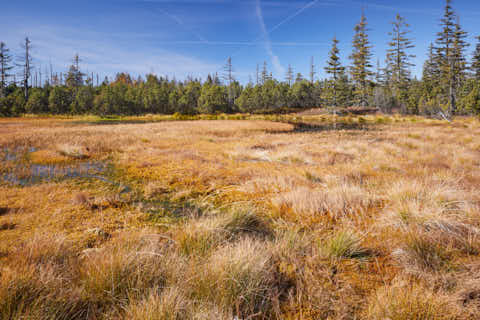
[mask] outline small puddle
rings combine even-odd
[[[0,149],[0,160],[5,162],[8,161],[15,161],[19,160],[23,157],[29,153],[31,153],[37,151],[37,148],[32,147],[28,148],[19,147],[14,149],[10,149],[5,147],[6,148]]]
[[[16,185],[25,186],[47,182],[78,178],[83,178],[96,179],[116,186],[122,189],[120,193],[127,193],[131,191],[131,188],[120,183],[107,178],[106,175],[109,165],[103,162],[95,161],[88,161],[84,162],[78,162],[71,164],[41,164],[19,163],[14,166],[7,166],[6,170],[0,173],[0,182],[6,183],[10,185]],[[25,149],[21,148],[11,150],[4,148],[1,153],[3,162],[15,162],[25,157],[30,153],[38,150],[34,148]]]

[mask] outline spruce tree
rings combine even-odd
[[[355,85],[355,95],[360,105],[365,107],[368,103],[368,99],[370,83],[369,79],[373,74],[370,68],[372,68],[371,61],[372,54],[371,51],[372,47],[368,38],[367,30],[367,21],[364,13],[362,11],[361,21],[354,27],[355,33],[353,40],[353,51],[350,58],[354,64],[350,67],[350,72]]]
[[[473,53],[472,60],[470,68],[472,72],[473,77],[477,80],[480,80],[480,36],[477,36],[476,39],[477,41],[474,52]]]
[[[79,62],[80,64],[80,59],[78,54],[76,54],[73,59],[73,63],[70,67],[65,81],[67,86],[73,88],[77,88],[83,85],[83,78],[84,74],[80,71]]]
[[[435,49],[432,43],[429,46],[428,58],[427,59],[424,63],[423,68],[422,80],[425,82],[438,82],[439,80],[440,70],[438,64],[438,59],[436,55]]]
[[[462,29],[460,25],[459,16],[457,19],[455,26],[454,38],[453,47],[453,71],[455,91],[456,92],[458,91],[465,81],[467,76],[467,61],[465,53],[466,48],[470,45],[465,41],[467,36],[467,32]]]
[[[414,48],[412,41],[407,37],[409,32],[410,32],[409,27],[404,18],[397,14],[394,22],[392,22],[393,30],[389,34],[392,38],[388,45],[386,62],[387,66],[387,70],[389,70],[389,84],[395,97],[402,101],[405,101],[408,89],[408,84],[411,77],[410,67],[415,65],[408,59],[416,57],[413,55],[408,53],[407,50]]]
[[[384,85],[384,74],[382,68],[381,69],[380,59],[377,59],[377,64],[375,76],[375,81],[377,85]]]
[[[480,36],[477,36],[476,38],[478,42],[477,42],[475,50],[473,54],[472,62],[471,65],[471,69],[473,73],[473,75],[476,80],[480,80]]]
[[[465,67],[463,54],[466,47],[464,39],[466,36],[466,32],[462,30],[457,17],[451,5],[451,0],[446,0],[443,18],[441,20],[442,31],[437,33],[436,46],[436,54],[437,62],[440,72],[440,84],[444,92],[444,96],[447,96],[448,111],[450,116],[455,114],[456,108],[456,94],[458,87],[462,80]]]
[[[0,42],[0,97],[4,97],[6,95],[5,90],[8,84],[8,80],[12,75],[9,73],[13,68],[12,64],[11,66],[12,61],[12,57],[9,53],[9,49],[6,46],[4,42]]]
[[[324,69],[327,74],[331,75],[332,84],[331,87],[333,91],[333,97],[332,102],[333,106],[337,106],[337,92],[339,85],[339,80],[345,69],[341,64],[339,54],[338,43],[340,42],[334,37],[332,41],[332,47],[329,54],[329,60],[327,61],[327,65]]]

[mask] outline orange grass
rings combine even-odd
[[[282,117],[283,122],[270,122],[258,115],[255,120],[221,120],[157,122],[135,123],[98,124],[91,118],[48,118],[0,119],[0,176],[9,171],[28,177],[31,164],[73,165],[95,160],[112,166],[103,174],[108,181],[82,177],[44,181],[22,186],[0,182],[0,319],[308,319],[469,319],[480,310],[480,283],[476,271],[480,262],[480,140],[480,121],[472,118],[460,118],[451,123],[419,118],[376,116],[336,118],[339,130],[333,130],[331,115],[298,117],[293,115]],[[19,156],[3,161],[7,149]]]

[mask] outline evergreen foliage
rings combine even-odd
[[[362,13],[360,21],[354,28],[353,51],[349,57],[352,62],[350,66],[342,66],[337,38],[333,38],[330,53],[324,67],[327,79],[316,79],[316,67],[312,56],[308,80],[299,72],[295,74],[293,66],[289,65],[283,82],[274,79],[265,60],[262,67],[257,63],[255,78],[243,85],[235,79],[232,59],[228,58],[221,75],[212,73],[203,80],[190,77],[184,81],[148,74],[145,78],[132,76],[126,73],[118,73],[114,79],[106,78],[100,83],[98,74],[85,75],[80,68],[80,56],[76,54],[67,72],[51,72],[42,80],[40,68],[34,70],[30,39],[26,37],[17,60],[16,69],[5,43],[0,41],[0,116],[14,116],[27,112],[31,113],[121,115],[151,114],[185,114],[237,112],[260,113],[273,113],[299,110],[316,107],[331,107],[374,106],[384,112],[398,112],[429,115],[480,114],[480,36],[470,61],[466,58],[467,34],[462,28],[450,0],[446,0],[445,9],[435,41],[429,47],[427,60],[423,63],[422,79],[412,78],[411,72],[413,55],[409,51],[415,46],[409,35],[409,26],[403,16],[397,15],[392,23],[385,65],[383,69],[378,58],[376,74],[372,70],[372,46],[369,40],[366,15]]]
[[[352,65],[350,68],[350,73],[355,86],[355,97],[360,106],[368,106],[368,99],[371,89],[370,77],[373,75],[371,61],[372,54],[371,51],[372,47],[369,40],[367,32],[367,22],[365,14],[362,11],[360,22],[354,27],[355,33],[352,44],[353,48],[353,53],[349,56],[352,61]]]
[[[397,14],[395,21],[392,22],[393,30],[389,34],[392,38],[388,45],[386,61],[387,64],[386,69],[388,70],[387,81],[394,96],[400,104],[405,104],[408,98],[407,94],[411,77],[410,67],[415,65],[409,61],[416,56],[408,54],[407,50],[414,48],[412,40],[407,37],[409,32],[410,32],[409,27],[404,18]]]

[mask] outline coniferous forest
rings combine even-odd
[[[25,113],[40,114],[65,114],[132,115],[152,113],[164,114],[233,113],[273,113],[312,108],[328,108],[356,106],[377,108],[384,113],[394,112],[407,114],[438,115],[449,117],[455,115],[480,114],[480,35],[476,44],[467,43],[468,32],[462,29],[460,19],[451,4],[451,0],[446,0],[438,30],[429,47],[428,58],[424,63],[421,80],[411,75],[413,67],[411,49],[416,45],[410,34],[411,28],[406,18],[398,15],[392,19],[387,54],[381,68],[380,61],[372,61],[374,45],[369,39],[368,17],[362,13],[359,22],[355,25],[351,51],[348,61],[341,61],[337,38],[333,38],[328,60],[323,63],[327,79],[316,79],[317,68],[312,61],[309,76],[296,73],[290,64],[284,79],[274,79],[266,62],[257,66],[256,73],[247,85],[236,81],[233,60],[229,57],[222,73],[213,73],[205,79],[189,78],[183,82],[151,74],[137,78],[125,73],[118,73],[114,79],[102,78],[96,73],[86,74],[81,70],[79,54],[75,56],[67,71],[57,72],[36,68],[32,54],[33,41],[26,36],[22,45],[22,55],[14,57],[6,43],[0,41],[0,116],[17,116]],[[467,50],[471,45],[474,49],[472,54]]]

